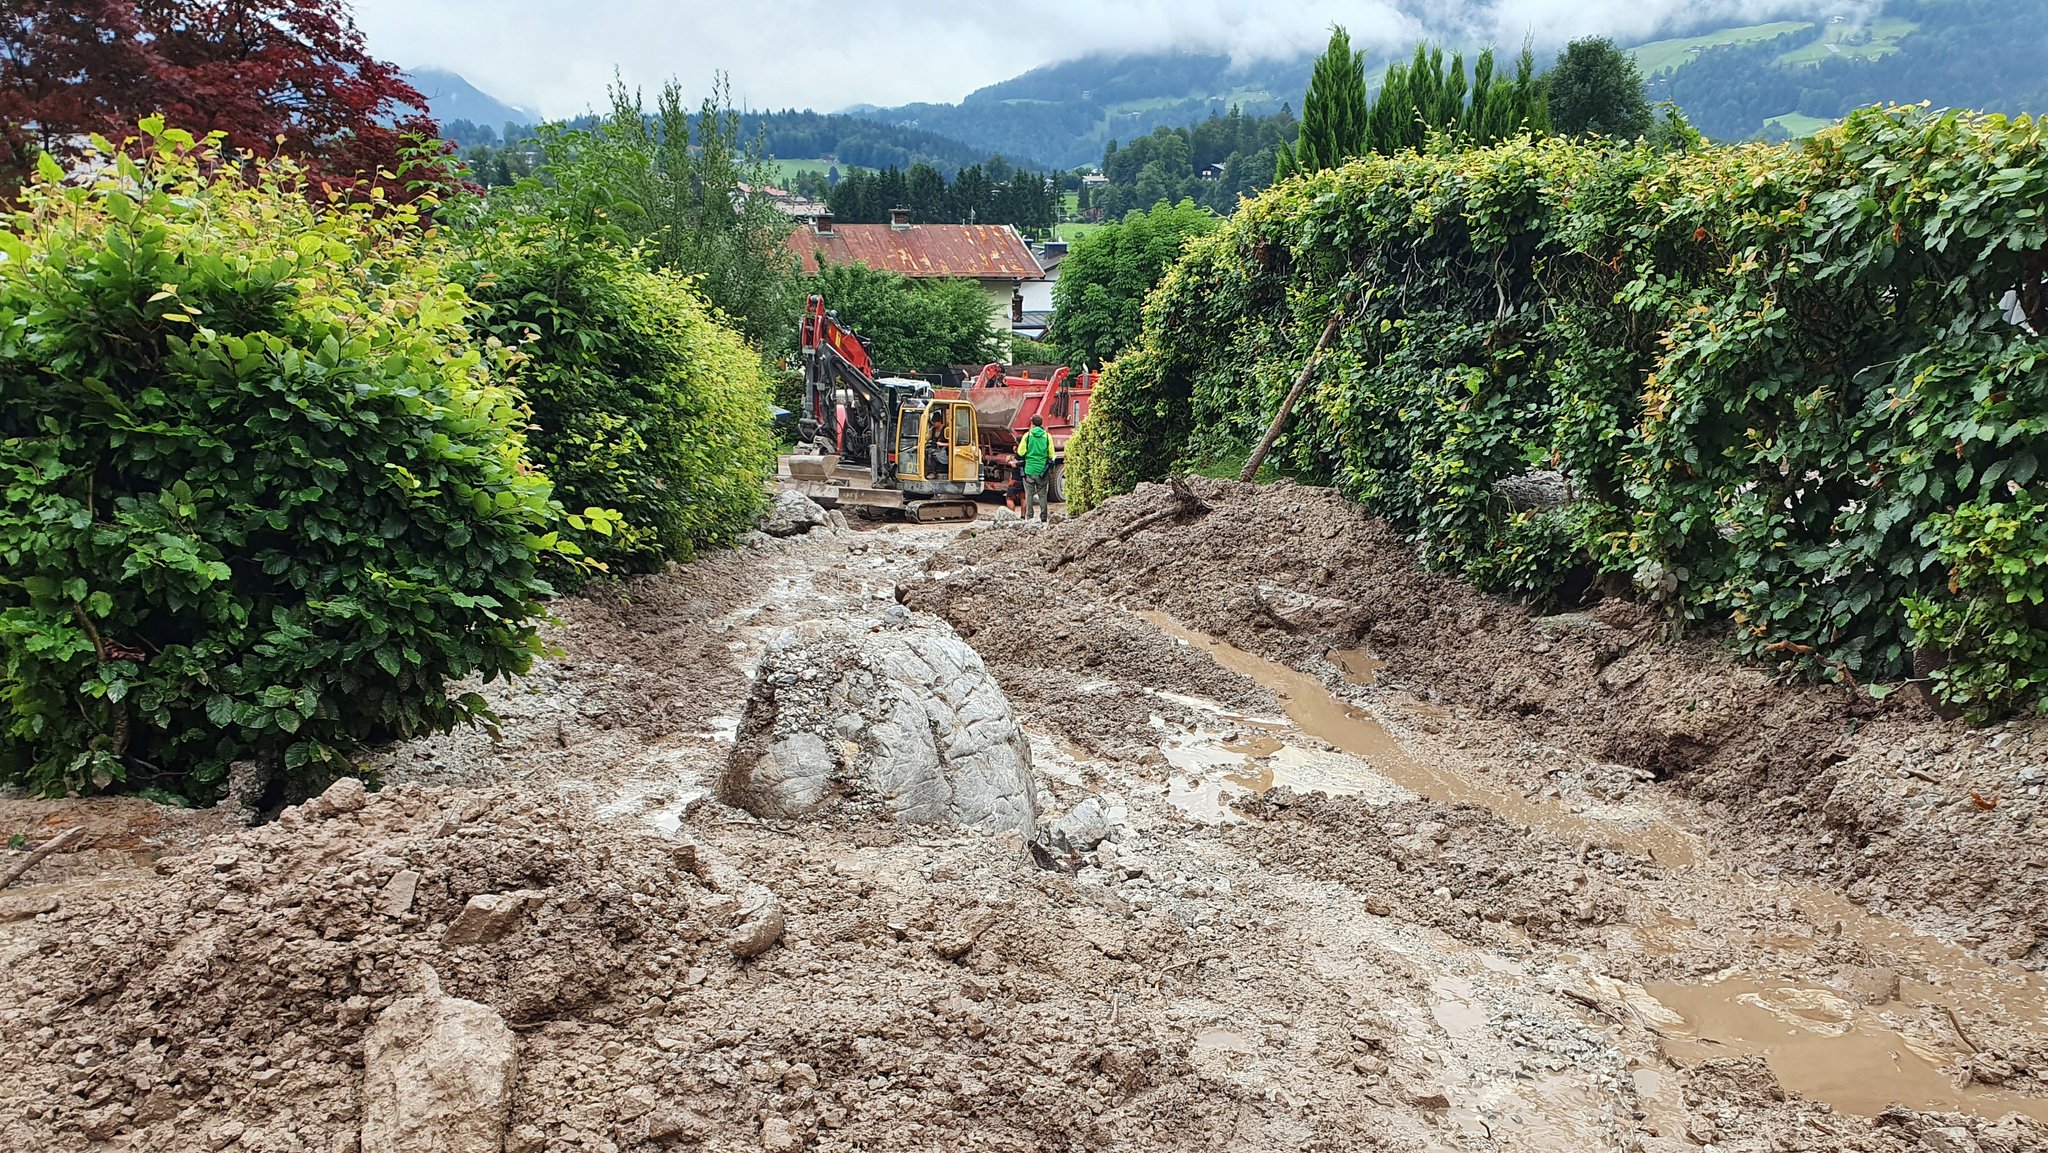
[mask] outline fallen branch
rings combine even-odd
[[[1945,1004],[1941,1006],[1959,1039],[1968,1047],[1972,1054],[1979,1054],[1983,1051],[1971,1038],[1965,1030],[1955,1009],[1951,1006]]]
[[[1174,505],[1137,518],[1114,535],[1111,539],[1123,541],[1155,523],[1188,515],[1206,514],[1211,508],[1191,491],[1182,477],[1171,477],[1168,481],[1174,495]]]
[[[0,890],[8,887],[32,869],[46,857],[67,847],[82,838],[85,830],[82,824],[63,831],[33,851],[0,878]]]
[[[1318,344],[1304,363],[1291,388],[1283,398],[1260,443],[1248,459],[1239,477],[1240,482],[1249,483],[1254,480],[1266,457],[1275,443],[1293,407],[1310,380],[1323,355],[1335,338],[1350,301],[1349,296],[1332,313]]]

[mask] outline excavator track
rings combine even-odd
[[[918,524],[961,523],[975,521],[980,507],[974,500],[962,497],[947,498],[943,497],[909,502],[904,507],[909,519]]]

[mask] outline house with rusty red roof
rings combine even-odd
[[[1024,309],[1024,285],[1043,279],[1045,274],[1033,252],[1012,225],[912,224],[908,209],[896,209],[889,224],[839,224],[826,212],[788,234],[787,246],[801,261],[805,275],[815,274],[821,263],[862,265],[914,278],[955,278],[976,280],[990,299],[990,327],[1004,339],[1011,335],[1013,322]]]

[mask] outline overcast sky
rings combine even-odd
[[[1424,35],[1517,48],[1527,33],[1548,44],[1593,32],[1639,42],[1694,22],[1820,15],[1853,7],[1859,0],[1257,0],[798,0],[353,0],[373,54],[403,65],[447,67],[498,98],[554,116],[573,115],[599,102],[615,67],[633,84],[651,88],[672,75],[698,95],[717,69],[731,73],[736,101],[752,107],[812,107],[826,112],[857,103],[953,102],[974,89],[1041,65],[1097,51],[1148,51],[1179,46],[1257,56],[1292,54],[1324,41],[1330,23],[1343,22],[1361,45],[1399,48]]]

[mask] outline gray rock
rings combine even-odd
[[[1291,629],[1310,627],[1327,627],[1342,619],[1349,609],[1348,602],[1339,599],[1299,592],[1274,585],[1262,584],[1255,589],[1258,602],[1265,612]]]
[[[780,941],[785,930],[785,917],[779,900],[767,889],[755,889],[749,893],[740,908],[737,925],[726,941],[728,950],[736,957],[743,960],[761,955]]]
[[[715,788],[720,799],[763,818],[796,818],[817,815],[843,803],[874,808],[893,819],[921,823],[955,822],[992,832],[1008,829],[1030,836],[1037,830],[1029,747],[1005,697],[977,654],[947,624],[925,614],[910,614],[879,630],[841,621],[809,622],[768,646],[741,719],[738,738]]]
[[[1553,470],[1534,470],[1529,472],[1503,478],[1495,483],[1494,491],[1506,499],[1512,512],[1551,509],[1572,503],[1579,498],[1571,479],[1561,472]]]
[[[1100,797],[1090,796],[1076,805],[1066,814],[1050,823],[1050,838],[1056,846],[1064,838],[1065,844],[1078,851],[1087,852],[1093,850],[1109,837],[1111,829]]]
[[[483,1004],[444,996],[435,983],[425,995],[398,1000],[382,1013],[364,1038],[361,1153],[501,1153],[517,1067],[516,1039],[501,1017]]]
[[[803,493],[791,490],[785,490],[777,494],[762,522],[761,529],[770,536],[781,537],[798,536],[830,523],[829,515],[825,509]]]
[[[343,777],[333,782],[320,796],[327,809],[335,813],[348,813],[360,810],[368,804],[368,794],[361,780],[351,777]]]

